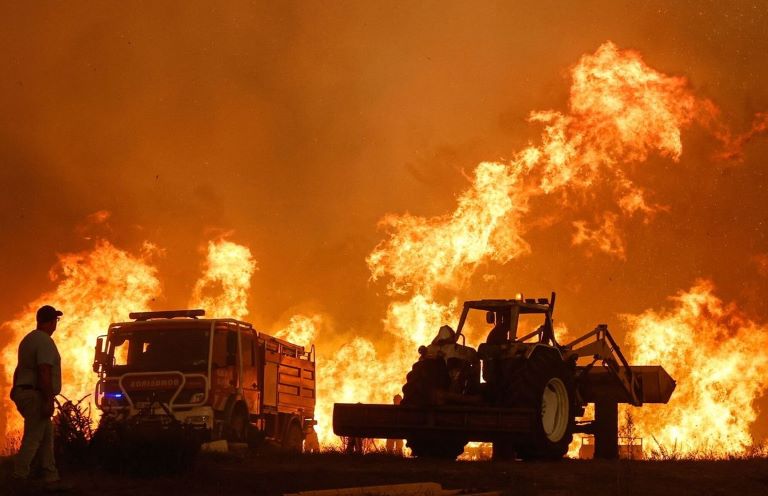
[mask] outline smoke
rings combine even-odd
[[[234,2],[213,7],[189,2],[175,8],[159,5],[61,6],[3,5],[0,69],[9,76],[0,83],[0,189],[0,271],[1,314],[8,318],[49,286],[45,276],[57,253],[81,251],[89,244],[71,231],[89,213],[108,209],[115,242],[130,248],[149,238],[169,253],[157,266],[168,278],[163,294],[168,306],[184,307],[197,274],[198,254],[190,249],[210,240],[209,228],[236,229],[243,244],[258,250],[260,284],[254,286],[250,312],[272,323],[290,306],[319,298],[325,310],[343,320],[341,328],[374,333],[386,304],[370,289],[365,258],[380,239],[375,223],[388,211],[430,216],[449,212],[466,184],[463,173],[483,161],[499,161],[538,137],[539,131],[524,121],[530,109],[563,108],[568,98],[567,67],[608,39],[646,54],[649,64],[668,73],[685,74],[728,114],[737,129],[749,129],[755,111],[766,108],[765,71],[749,63],[765,52],[764,14],[737,5],[694,9],[665,3],[580,5],[415,5],[378,9],[361,4],[282,4]],[[668,232],[625,247],[627,261],[596,262],[589,279],[572,276],[583,263],[580,251],[553,266],[538,253],[554,253],[571,242],[568,228],[562,236],[536,231],[525,237],[536,255],[526,258],[524,274],[507,277],[504,269],[493,287],[470,282],[467,293],[503,293],[560,290],[563,303],[605,290],[608,301],[636,301],[638,312],[668,294],[666,277],[643,276],[647,260],[654,258],[654,271],[673,274],[669,285],[682,288],[699,268],[716,266],[715,250],[701,250],[716,227],[739,254],[736,271],[744,272],[755,243],[740,229],[722,221],[735,218],[752,227],[761,221],[757,154],[745,154],[742,170],[725,177],[705,165],[715,149],[695,136],[678,172],[656,158],[634,177],[639,185],[653,185],[653,203],[674,207],[675,215],[657,227]],[[672,233],[689,241],[694,264],[677,261]],[[600,308],[571,308],[577,325],[589,327]],[[643,280],[643,294],[628,294],[618,279]],[[722,291],[739,294],[739,283],[718,281]],[[647,228],[638,224],[624,237],[636,239]],[[579,218],[593,231],[603,219]],[[608,312],[629,310],[618,305]]]

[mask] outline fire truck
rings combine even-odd
[[[106,335],[97,337],[93,369],[99,376],[95,394],[96,404],[103,414],[97,434],[102,438],[181,439],[194,445],[209,441],[222,440],[256,446],[266,442],[289,452],[301,452],[305,436],[313,430],[316,386],[314,344],[309,350],[258,331],[249,323],[229,318],[204,318],[204,309],[130,313],[130,321],[110,324]]]

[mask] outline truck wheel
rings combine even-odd
[[[122,433],[115,422],[103,419],[91,439],[89,446],[92,458],[92,463],[99,465],[110,471],[117,471],[123,464],[124,446]]]
[[[435,393],[438,391],[445,391],[449,388],[450,380],[444,359],[424,359],[413,364],[412,369],[406,376],[406,383],[403,387],[403,397],[401,405],[417,405],[421,406],[435,404]]]
[[[234,443],[246,443],[248,439],[248,428],[250,423],[247,412],[243,407],[236,406],[232,414],[230,421],[227,438],[227,441]]]
[[[285,436],[282,441],[282,448],[284,452],[289,453],[298,454],[302,453],[303,437],[302,430],[296,422],[292,422],[288,427]]]
[[[567,453],[572,437],[575,410],[574,405],[575,389],[573,373],[557,353],[552,350],[541,349],[534,352],[517,370],[507,383],[504,403],[509,406],[533,408],[536,412],[536,426],[529,441],[519,441],[515,443],[517,456],[523,459],[560,459]],[[504,451],[510,451],[508,446]]]
[[[413,456],[420,458],[432,458],[454,460],[463,453],[467,440],[453,437],[425,437],[421,438],[408,438],[406,446],[410,448]]]

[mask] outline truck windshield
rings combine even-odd
[[[207,370],[208,362],[210,331],[206,329],[153,328],[155,329],[122,329],[115,332],[111,338],[114,361],[110,371],[114,373],[162,371],[202,372]]]

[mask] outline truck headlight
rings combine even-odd
[[[202,425],[207,425],[209,419],[209,415],[200,415],[198,416],[190,416],[185,419],[185,423],[189,424]]]

